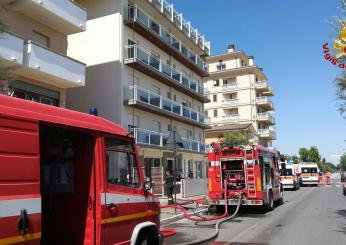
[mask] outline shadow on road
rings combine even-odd
[[[344,217],[345,219],[346,217],[346,209],[342,209],[344,210],[336,210],[335,213],[339,215]],[[340,229],[335,231],[345,234],[346,234],[346,226],[345,223],[343,227],[340,227]]]

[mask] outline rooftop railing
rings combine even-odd
[[[192,27],[190,21],[185,20],[183,17],[182,13],[179,13],[173,6],[173,4],[169,4],[166,0],[146,0],[149,2],[159,11],[165,15],[167,19],[168,19],[175,24],[178,29],[179,29],[196,44],[198,44],[202,50],[206,52],[209,56],[210,54],[210,42],[205,40],[205,38],[203,34],[199,33],[196,29]]]

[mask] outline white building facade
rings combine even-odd
[[[66,89],[71,88],[85,86],[85,64],[79,61],[67,56],[68,39],[68,35],[85,31],[86,27],[87,14],[84,8],[72,1],[68,0],[63,0],[59,1],[51,0],[37,1],[39,0],[23,1],[7,0],[3,5],[5,4],[5,10],[1,10],[1,19],[5,26],[6,31],[0,36],[0,68],[6,72],[6,77],[2,77],[0,84],[0,93],[28,100],[51,105],[64,107],[66,98]]]
[[[262,68],[260,68],[254,64],[254,57],[246,55],[243,51],[238,51],[234,50],[234,45],[229,45],[227,53],[208,57],[207,59],[210,76],[206,80],[205,85],[209,92],[210,103],[205,104],[205,110],[206,116],[210,117],[210,125],[216,128],[227,125],[239,124],[239,130],[244,125],[252,124],[256,132],[251,139],[251,143],[259,144],[268,147],[272,147],[272,142],[276,137],[274,110],[274,105],[270,97],[273,96],[273,92],[264,73]],[[211,128],[206,136],[206,143],[209,144],[218,140],[217,136]],[[233,127],[233,130],[237,129]]]
[[[105,0],[100,1],[82,0],[76,1],[88,10],[87,31],[69,36],[69,55],[81,60],[87,64],[86,75],[87,86],[68,91],[68,107],[81,111],[87,112],[91,106],[98,109],[99,115],[117,123],[128,129],[136,138],[142,163],[148,161],[152,165],[154,177],[154,193],[163,194],[162,182],[164,170],[168,169],[173,172],[182,170],[185,175],[191,170],[194,178],[187,180],[192,188],[186,189],[182,188],[182,193],[186,196],[196,195],[206,191],[206,181],[205,142],[204,129],[210,128],[204,116],[204,103],[209,101],[205,94],[203,83],[203,78],[209,75],[204,59],[210,52],[210,44],[204,38],[171,4],[161,0],[143,0],[139,1],[117,0]],[[175,170],[172,150],[166,145],[167,137],[174,128],[182,138],[184,148],[178,150],[178,161]]]

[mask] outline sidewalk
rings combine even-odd
[[[161,209],[161,214],[160,218],[161,226],[164,226],[177,221],[185,218],[181,211],[177,210],[174,208],[163,208],[165,209]],[[187,207],[193,208],[195,213],[199,213],[202,212],[207,211],[207,206],[201,205],[197,205],[196,203],[192,203],[194,204],[183,205]],[[207,196],[206,195],[202,195],[200,196],[196,196],[188,198],[177,199],[177,203],[182,202],[188,200],[198,200],[203,199]],[[168,204],[168,200],[167,197],[160,197],[160,204],[164,205]],[[192,214],[192,211],[188,212]]]

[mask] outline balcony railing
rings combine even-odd
[[[52,50],[42,47],[30,41],[27,41],[24,46],[24,54],[23,65],[31,69],[29,71],[26,75],[33,78],[47,83],[50,82],[54,85],[59,85],[59,87],[68,88],[83,86],[85,83],[85,64],[63,55],[52,51]]]
[[[163,147],[163,139],[168,136],[162,133],[160,133],[148,130],[138,128],[134,128],[133,130],[134,132],[134,136],[136,140],[136,143]]]
[[[239,100],[237,99],[226,99],[222,101],[222,106],[237,106],[239,104]]]
[[[147,65],[148,65],[158,71],[163,75],[169,78],[174,80],[174,81],[183,85],[187,88],[192,90],[200,94],[200,95],[205,96],[204,87],[197,82],[192,80],[188,78],[181,72],[173,68],[147,52],[140,48],[135,45],[130,45],[125,47],[125,59],[134,59],[139,60]]]
[[[213,118],[206,122],[209,124],[219,123],[234,122],[238,122],[239,120],[239,114],[229,114],[231,115],[227,115],[217,118]]]
[[[275,118],[273,116],[266,112],[267,113],[257,113],[257,119],[260,120],[264,120],[269,121],[274,124],[275,124]]]
[[[265,128],[267,129],[259,129],[257,130],[257,134],[261,137],[266,137],[273,138],[273,140],[276,136],[276,134],[275,130],[274,130],[270,128]]]
[[[139,87],[137,85],[129,87],[130,93],[130,98],[147,104],[155,107],[165,111],[165,112],[169,112],[179,116],[185,118],[195,121],[202,124],[205,124],[205,116],[201,113],[197,111],[192,110],[192,109],[172,101],[169,99],[148,90]]]
[[[221,86],[217,86],[212,88],[212,92],[230,92],[237,91],[239,88],[237,83],[230,83],[232,84],[228,84]],[[209,91],[207,92],[205,93],[208,94],[211,92]]]
[[[274,105],[272,101],[266,96],[262,96],[260,97],[256,97],[256,104],[263,105],[267,105],[272,109],[274,109]]]
[[[166,0],[146,0],[149,2],[159,11],[164,14],[169,21],[170,21],[187,36],[190,40],[201,48],[206,54],[210,55],[210,42],[205,40],[204,35],[198,32],[197,28],[192,27],[190,21],[185,20],[182,15],[182,14],[178,12],[175,8],[174,10],[173,4],[169,4]]]
[[[5,60],[8,65],[6,66],[21,65],[23,61],[23,56],[24,40],[21,38],[9,33],[4,33],[4,34],[0,36],[0,59],[1,59]]]
[[[69,0],[32,0],[28,1],[22,1],[22,3],[16,5],[15,8],[18,11],[29,17],[34,19],[44,24],[65,34],[70,34],[83,31],[86,29],[87,14],[86,10],[82,8],[73,1]]]
[[[264,81],[259,81],[255,82],[255,88],[259,89],[263,89],[268,87],[268,85],[267,81],[263,80]]]
[[[189,50],[184,46],[182,42],[178,40],[160,25],[147,16],[145,13],[135,6],[125,8],[125,20],[137,20],[141,22],[147,28],[155,33],[163,41],[167,44],[173,49],[178,52],[184,57],[186,61],[188,61],[196,66],[200,69],[206,72],[207,70],[207,66],[205,62],[195,53]]]
[[[136,144],[148,145],[152,146],[165,147],[166,145],[166,141],[168,137],[168,134],[161,133],[148,130],[139,128],[134,128],[133,130],[133,134],[135,138],[136,142]],[[205,143],[198,141],[190,139],[184,138],[182,138],[183,142],[183,148],[180,149],[182,150],[205,153],[206,151]]]

